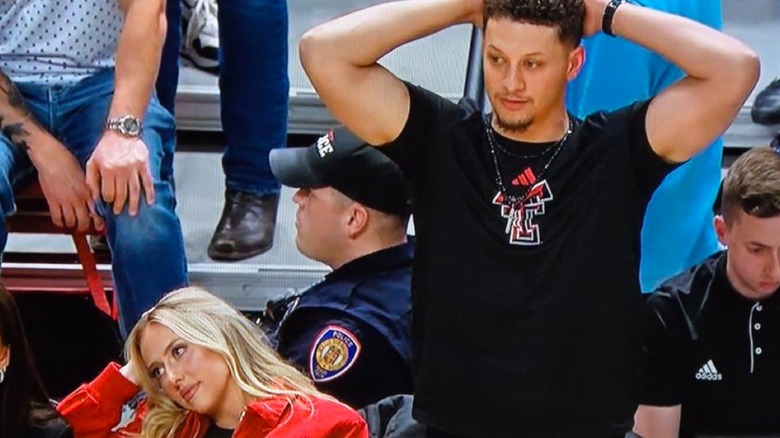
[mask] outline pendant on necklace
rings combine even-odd
[[[510,211],[507,219],[507,223],[505,229],[505,234],[510,234],[510,230],[511,230],[514,219],[517,214],[518,211],[515,203],[511,203],[510,206]]]

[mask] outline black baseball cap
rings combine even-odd
[[[345,128],[341,127],[329,131],[310,146],[301,148],[287,148],[271,150],[269,158],[272,171],[281,184],[296,188],[313,188],[332,187],[353,200],[373,209],[392,214],[405,215],[410,213],[408,188],[402,173],[396,164],[382,153],[360,139]]]

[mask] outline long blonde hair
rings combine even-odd
[[[260,399],[281,395],[288,396],[291,405],[296,398],[308,399],[312,396],[331,399],[320,393],[309,379],[279,357],[268,344],[260,329],[228,304],[203,289],[188,287],[169,293],[155,306],[143,315],[131,332],[125,344],[125,353],[135,370],[142,387],[148,395],[148,410],[143,423],[143,437],[162,438],[172,437],[185,420],[188,412],[163,394],[148,374],[140,350],[140,337],[147,325],[153,322],[163,325],[185,341],[210,350],[220,355],[225,361],[233,378],[240,388],[249,398]]]

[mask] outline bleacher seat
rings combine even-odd
[[[98,230],[91,224],[89,229],[83,232],[57,227],[52,221],[48,206],[39,183],[35,180],[23,186],[15,195],[17,208],[15,213],[7,219],[7,226],[10,233],[63,234],[71,236],[76,249],[76,260],[81,266],[82,277],[76,281],[68,280],[56,275],[48,275],[42,270],[26,270],[19,273],[8,273],[3,269],[3,281],[7,289],[13,293],[38,292],[76,294],[89,294],[97,308],[114,320],[118,318],[116,300],[110,286],[106,286],[97,268],[97,259],[87,240],[88,235],[101,235],[105,232]],[[26,261],[41,263],[56,261],[61,263],[63,259],[60,255],[48,253],[25,253]],[[108,255],[101,255],[101,262],[105,262]]]

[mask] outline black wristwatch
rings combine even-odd
[[[614,15],[618,7],[624,3],[625,3],[625,0],[610,0],[604,11],[602,19],[602,31],[609,36],[616,37],[612,30],[612,26]]]
[[[142,123],[140,119],[131,115],[126,115],[116,118],[109,117],[106,121],[105,126],[106,129],[116,131],[125,136],[130,137],[139,137],[142,130]]]

